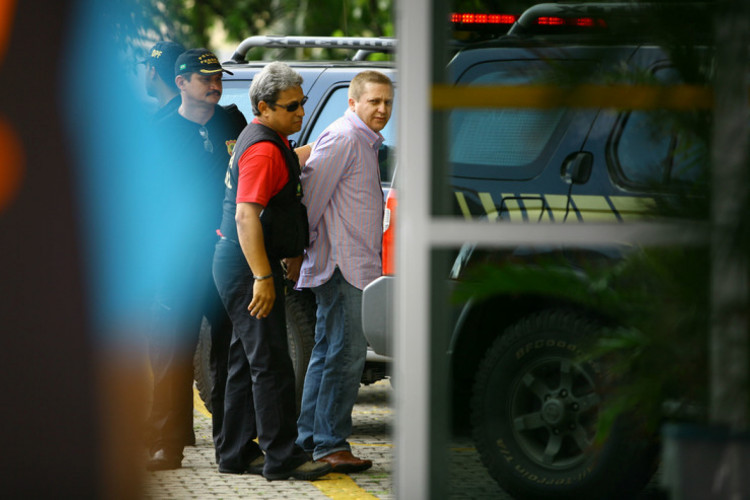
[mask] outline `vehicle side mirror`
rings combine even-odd
[[[593,155],[589,152],[578,152],[571,155],[564,161],[561,175],[564,181],[569,184],[585,184],[589,179],[591,175],[593,162]]]

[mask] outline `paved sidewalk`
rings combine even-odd
[[[350,439],[355,455],[372,460],[374,466],[365,472],[348,475],[342,474],[329,474],[314,482],[291,480],[269,482],[262,476],[222,474],[218,473],[211,436],[211,421],[204,408],[196,408],[194,415],[194,426],[196,434],[196,446],[186,448],[182,468],[174,471],[163,471],[148,473],[146,482],[148,499],[236,499],[244,498],[263,499],[344,499],[393,498],[391,478],[392,444],[390,434],[393,415],[389,399],[393,393],[387,380],[368,386],[362,387],[353,414],[353,433]]]
[[[217,469],[211,437],[211,420],[200,400],[196,401],[195,419],[196,447],[186,447],[182,468],[177,470],[146,473],[147,499],[216,499],[231,500],[244,498],[297,500],[302,499],[395,499],[391,475],[392,471],[393,452],[391,431],[394,419],[391,401],[393,391],[388,381],[381,381],[375,384],[361,387],[353,412],[353,433],[350,439],[355,455],[372,460],[374,466],[365,472],[352,474],[329,474],[314,482],[291,480],[269,482],[261,476],[220,474]],[[466,436],[453,436],[448,452],[448,488],[442,498],[471,500],[478,499],[512,500],[487,473],[470,438]],[[651,486],[639,496],[637,500],[652,500],[665,498],[655,489],[656,479]]]

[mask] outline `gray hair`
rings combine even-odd
[[[249,89],[249,96],[251,103],[254,116],[261,115],[257,105],[261,101],[268,103],[275,103],[278,98],[280,93],[288,89],[301,86],[303,82],[302,76],[285,63],[276,61],[268,64],[255,76]]]

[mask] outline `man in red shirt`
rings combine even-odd
[[[262,473],[268,480],[295,479],[314,480],[332,469],[327,463],[313,461],[295,442],[297,437],[294,374],[287,347],[282,260],[287,264],[286,276],[295,281],[299,274],[303,251],[308,242],[307,217],[301,198],[299,158],[290,147],[287,136],[300,130],[304,113],[303,106],[306,100],[301,87],[302,77],[285,64],[276,62],[268,65],[252,81],[250,97],[255,118],[239,135],[226,178],[226,190],[220,240],[216,247],[213,270],[217,288],[234,326],[229,358],[229,371],[226,389],[224,421],[217,451],[220,473]]]

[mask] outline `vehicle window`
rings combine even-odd
[[[656,187],[679,183],[691,183],[696,181],[703,161],[704,145],[696,139],[681,121],[679,112],[656,112],[634,111],[623,115],[620,128],[613,141],[614,157],[620,176],[626,183],[643,187]],[[673,84],[679,81],[674,68],[662,67],[655,70],[654,75],[659,82]]]
[[[248,122],[252,120],[253,114],[248,92],[251,81],[224,81],[223,88],[222,97],[219,104],[225,106],[231,104],[236,104],[245,117]]]
[[[532,175],[528,168],[532,164],[537,162],[551,143],[553,135],[565,114],[563,109],[540,110],[532,109],[491,109],[487,110],[458,110],[451,112],[449,122],[449,157],[456,175],[472,176],[472,168],[482,168],[483,174],[501,178],[516,177],[524,170],[529,172],[528,176]],[[459,83],[473,85],[513,85],[545,81],[543,65],[532,61],[519,62],[511,61],[480,65],[462,77]]]
[[[538,158],[549,140],[562,115],[562,111],[528,111],[503,110],[499,111],[454,111],[451,121],[451,161],[471,164],[492,165],[499,167],[515,167],[528,165]]]
[[[343,115],[348,108],[348,86],[342,86],[334,90],[327,98],[321,110],[314,118],[308,139],[311,143],[321,134],[328,125]],[[381,170],[381,180],[386,183],[391,179],[393,170],[392,166],[395,156],[395,140],[396,136],[395,125],[397,120],[396,115],[396,104],[394,104],[392,115],[387,125],[381,132],[385,139],[382,147],[379,153],[379,158]]]
[[[649,113],[641,112],[633,112],[627,117],[616,149],[617,157],[622,173],[627,180],[633,183],[642,184],[662,183],[666,181],[664,177],[672,142],[671,134],[666,134],[658,128]]]
[[[701,173],[702,167],[706,162],[706,145],[694,140],[689,140],[685,135],[678,135],[676,145],[674,150],[673,163],[670,170],[670,180],[684,183],[693,183],[697,182]]]
[[[348,87],[340,87],[331,93],[321,110],[315,118],[308,140],[312,143],[322,133],[324,129],[334,121],[343,115],[348,107]]]

